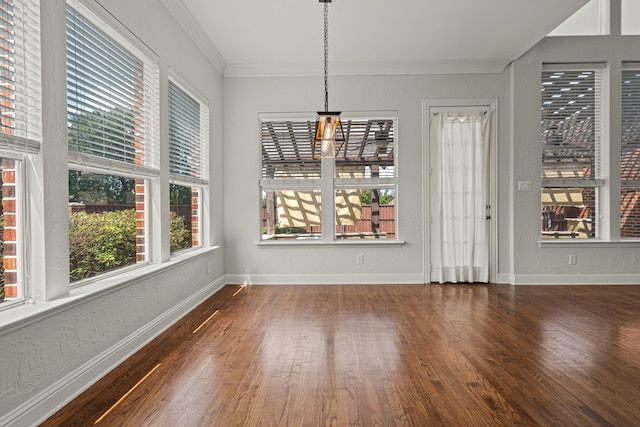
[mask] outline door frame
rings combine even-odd
[[[491,218],[488,225],[489,253],[489,283],[496,283],[497,275],[498,249],[498,227],[497,190],[498,186],[497,177],[498,154],[497,149],[498,119],[498,98],[467,98],[465,99],[425,99],[422,103],[423,134],[422,159],[423,181],[423,223],[424,227],[423,238],[423,251],[424,257],[423,261],[424,283],[431,283],[432,276],[431,267],[431,252],[430,237],[431,233],[430,220],[432,213],[432,207],[430,191],[431,181],[431,159],[430,116],[432,112],[440,108],[460,107],[461,109],[473,107],[486,107],[491,113],[490,125],[489,168],[488,184],[490,212]]]

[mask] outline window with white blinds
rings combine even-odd
[[[602,100],[603,86],[606,82],[604,67],[591,65],[586,67],[571,68],[561,66],[546,66],[542,76],[542,173],[543,183],[547,180],[561,181],[571,185],[592,185],[584,182],[600,179],[600,153],[603,143],[602,133],[604,122],[604,104]]]
[[[598,206],[599,188],[603,186],[601,157],[608,148],[606,136],[607,120],[606,104],[603,100],[608,80],[607,68],[601,64],[545,64],[542,74],[541,96],[542,192],[542,235],[548,238],[596,238],[596,223]]]
[[[263,179],[308,179],[319,179],[321,175],[321,160],[314,157],[313,148],[313,143],[315,136],[315,120],[276,120],[261,120],[261,140],[262,166],[261,175]]]
[[[640,187],[640,63],[634,64],[625,64],[622,71],[621,134],[621,180],[623,186],[627,186]]]
[[[623,63],[622,69],[621,102],[621,148],[620,167],[621,189],[621,238],[640,238],[640,63]]]
[[[396,177],[395,153],[396,149],[396,119],[395,115],[372,117],[364,112],[350,117],[343,115],[335,144],[335,157],[321,159],[314,156],[315,120],[305,116],[295,117],[273,114],[265,114],[260,116],[261,178],[261,228],[263,241],[314,239],[333,240],[356,239],[396,239],[395,207]],[[324,212],[335,212],[332,223]]]
[[[261,120],[262,179],[321,179],[321,160],[314,157],[313,144],[315,133],[315,120]],[[362,177],[373,178],[395,178],[394,156],[395,130],[395,118],[381,118],[379,119],[343,119],[341,126],[344,138],[335,143],[335,153],[336,179],[344,178],[340,175],[356,169],[362,169]]]
[[[0,150],[22,153],[34,153],[38,152],[42,137],[41,108],[40,28],[39,2],[34,0],[0,0]]]
[[[113,171],[145,176],[156,175],[158,167],[158,66],[131,43],[115,32],[85,8],[81,10],[68,5],[66,22],[67,46],[68,139],[71,164],[88,164]],[[73,3],[77,8],[81,7],[81,3]]]
[[[183,183],[200,184],[206,184],[208,180],[208,135],[209,131],[208,118],[209,114],[207,106],[190,95],[177,84],[170,80],[169,85],[169,163],[170,173],[175,180]]]

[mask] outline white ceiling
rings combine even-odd
[[[473,71],[478,72],[499,72],[510,62],[521,55],[581,7],[587,0],[366,0],[334,0],[329,5],[329,74],[402,74]],[[212,43],[209,49],[217,54],[225,75],[263,75],[322,74],[323,48],[323,4],[316,0],[162,0],[193,37],[200,38],[199,45]]]

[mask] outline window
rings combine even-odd
[[[567,19],[549,34],[549,36],[581,36],[606,35],[610,33],[610,0],[589,0],[585,5]]]
[[[542,137],[542,238],[595,238],[599,232],[597,223],[600,191],[604,184],[601,158],[607,147],[603,138],[606,114],[603,107],[607,105],[603,100],[603,85],[607,80],[605,66],[591,64],[582,66],[570,65],[545,65],[542,75]]]
[[[336,142],[336,158],[314,159],[313,142],[315,134],[315,120],[311,118],[286,119],[263,115],[261,119],[261,139],[262,161],[260,186],[262,195],[261,212],[262,240],[297,240],[320,239],[327,241],[350,239],[396,239],[395,203],[396,193],[395,137],[396,120],[394,116],[342,118],[342,128],[345,138]]]
[[[640,12],[640,1],[636,0],[621,0],[621,35],[640,35],[640,25],[638,22],[637,16],[639,16]]]
[[[67,101],[69,158],[70,246],[71,282],[87,278],[121,267],[148,261],[148,182],[159,174],[158,155],[158,66],[144,53],[79,2],[68,2],[66,23],[67,39]]]
[[[640,63],[630,64],[623,64],[622,76],[621,125],[621,155],[620,162],[621,184],[621,206],[620,237],[625,238],[640,238]]]
[[[178,250],[202,245],[202,217],[203,197],[208,187],[208,164],[209,110],[207,104],[197,100],[171,79],[169,85],[169,163],[171,179],[170,194],[171,252]]]
[[[29,296],[29,291],[25,285],[26,268],[23,253],[28,243],[25,230],[25,208],[23,196],[26,192],[23,176],[23,160],[31,154],[38,153],[42,139],[41,117],[40,40],[39,2],[30,0],[0,0],[0,183],[2,200],[0,206],[0,302],[4,308],[12,303],[23,300]]]

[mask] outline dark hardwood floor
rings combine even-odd
[[[379,285],[226,287],[44,423],[51,426],[121,426],[591,426],[640,426],[640,286]]]

